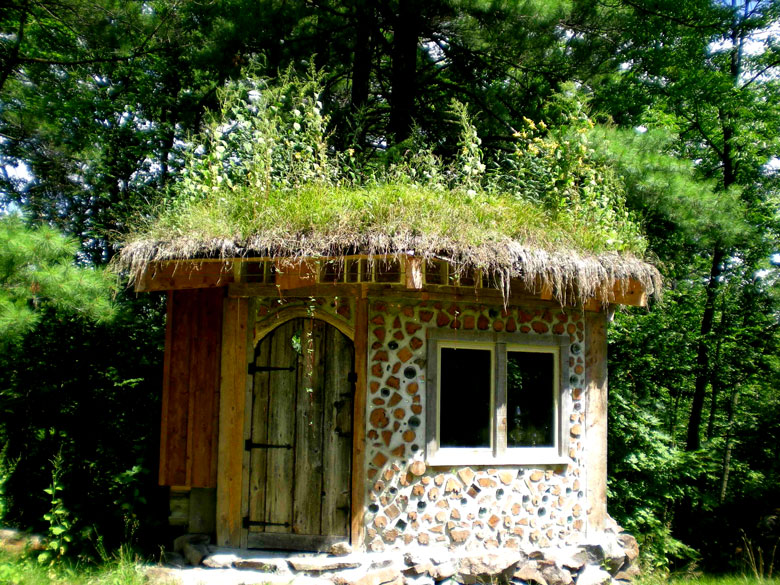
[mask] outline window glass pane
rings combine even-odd
[[[491,354],[489,350],[443,347],[440,354],[440,447],[490,447],[491,393]]]
[[[507,351],[507,413],[508,417],[507,446],[512,447],[554,446],[554,357],[552,353]]]

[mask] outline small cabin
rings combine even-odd
[[[410,546],[434,546],[469,551],[577,546],[604,529],[607,521],[607,326],[615,305],[644,305],[659,285],[655,268],[636,259],[547,256],[531,270],[521,257],[501,276],[459,263],[444,249],[435,255],[409,248],[376,255],[352,249],[340,256],[300,257],[292,249],[276,255],[246,249],[232,257],[202,257],[148,260],[135,275],[136,291],[167,291],[167,314],[162,407],[159,484],[170,487],[171,522],[192,533],[212,533],[220,546],[321,551],[343,541],[362,551],[400,550]]]

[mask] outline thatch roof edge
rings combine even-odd
[[[659,297],[662,290],[662,277],[655,266],[632,255],[613,252],[589,254],[573,250],[552,251],[526,246],[513,239],[489,241],[473,246],[464,246],[458,242],[444,242],[439,238],[430,241],[423,235],[406,233],[396,234],[379,233],[348,238],[330,236],[326,234],[299,234],[272,238],[257,236],[244,239],[234,238],[216,238],[204,240],[183,237],[164,241],[138,240],[124,245],[114,264],[118,270],[129,273],[131,281],[137,281],[151,262],[209,259],[227,260],[246,257],[289,258],[318,257],[342,258],[348,255],[389,256],[411,255],[427,259],[447,260],[459,270],[478,268],[508,293],[509,279],[520,278],[529,286],[546,286],[561,303],[582,302],[595,297],[605,298],[605,293],[630,280],[640,283],[647,295]]]

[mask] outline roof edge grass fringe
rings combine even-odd
[[[341,235],[315,232],[260,234],[244,238],[214,238],[204,239],[182,236],[167,240],[137,239],[126,244],[115,259],[115,269],[129,274],[131,282],[138,280],[150,263],[165,261],[188,261],[202,259],[230,260],[255,257],[296,259],[311,258],[329,258],[340,260],[352,255],[375,257],[410,255],[426,260],[437,259],[449,262],[457,272],[473,269],[480,270],[508,297],[510,279],[519,279],[532,290],[546,288],[552,291],[553,297],[563,304],[577,304],[596,298],[606,299],[616,286],[626,287],[631,279],[639,283],[649,296],[660,298],[662,291],[662,276],[655,266],[628,253],[612,251],[590,254],[571,249],[552,251],[526,245],[508,237],[468,245],[461,242],[407,232],[390,234],[378,232]]]

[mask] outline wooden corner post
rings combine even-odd
[[[363,549],[364,532],[365,478],[365,443],[367,384],[367,360],[368,310],[367,299],[361,295],[356,301],[354,342],[355,348],[355,369],[356,375],[353,422],[353,435],[351,503],[351,541],[353,549],[358,550]]]
[[[607,316],[605,312],[594,312],[584,311],[585,339],[585,391],[586,400],[585,421],[586,425],[585,444],[587,474],[588,535],[604,531],[607,515],[607,334]]]
[[[224,310],[222,334],[219,414],[217,479],[216,528],[217,546],[239,547],[241,543],[242,523],[241,517],[244,450],[243,446],[245,410],[245,394],[248,374],[247,351],[249,342],[248,319],[248,299],[227,297],[224,302]]]

